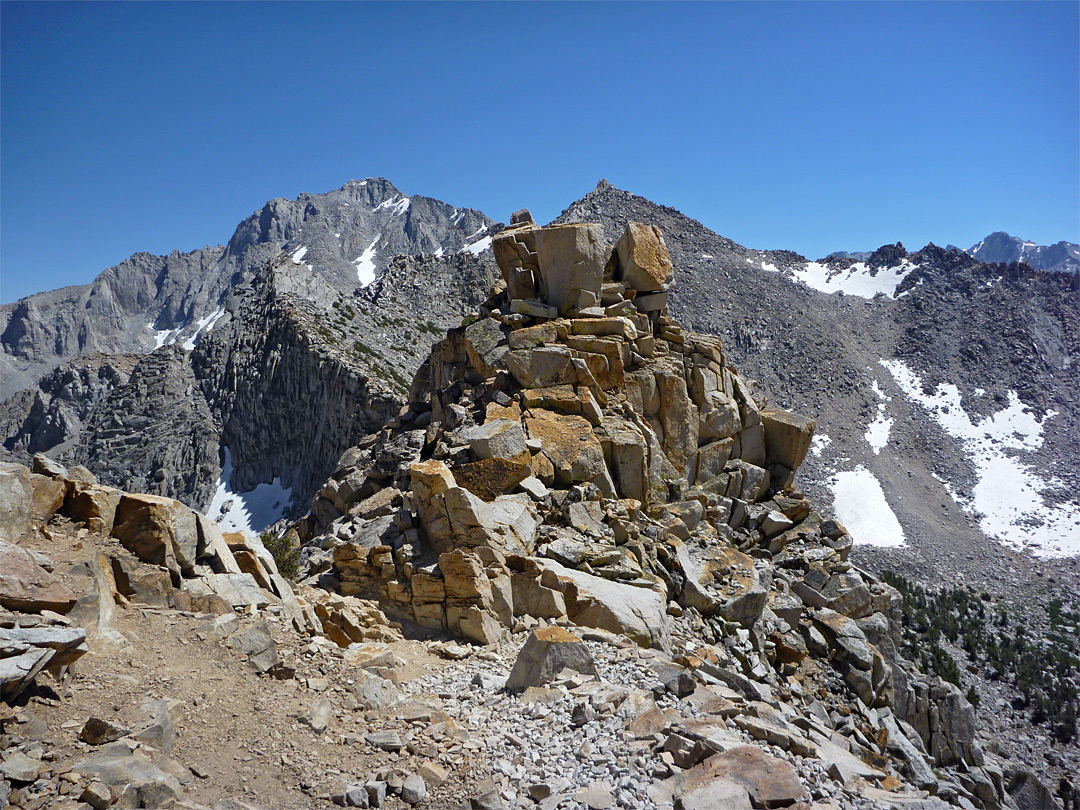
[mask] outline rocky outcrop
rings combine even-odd
[[[930,765],[982,768],[965,702],[954,688],[928,679],[896,654],[899,594],[848,560],[853,541],[842,526],[823,517],[795,486],[795,475],[813,436],[814,420],[770,405],[762,392],[727,363],[721,340],[683,330],[664,305],[672,267],[659,232],[629,225],[624,243],[649,240],[649,250],[596,250],[592,225],[560,226],[551,238],[520,213],[493,245],[503,277],[474,320],[446,334],[414,381],[411,402],[398,419],[341,456],[336,470],[313,500],[311,513],[289,530],[301,543],[301,567],[310,582],[378,601],[390,615],[428,630],[447,632],[480,644],[494,644],[509,631],[560,623],[621,634],[644,646],[671,652],[673,615],[698,638],[680,660],[697,681],[733,689],[748,701],[797,701],[821,740],[798,742],[786,724],[763,713],[743,723],[751,735],[808,755],[832,744],[854,758],[902,756],[911,780],[926,780]],[[1002,801],[1001,780],[982,772],[995,789],[978,801],[989,807]],[[536,670],[542,643],[521,672]],[[838,769],[859,770],[837,753]],[[778,803],[799,801],[799,790]]]
[[[272,605],[301,631],[323,626],[314,612],[301,606],[288,582],[280,575],[275,559],[258,538],[233,533],[226,538],[212,521],[177,500],[154,495],[126,492],[73,477],[79,474],[38,455],[34,473],[18,465],[0,465],[0,502],[20,518],[5,521],[10,542],[0,538],[0,607],[25,612],[76,612],[107,617],[109,610],[101,611],[101,602],[138,602],[210,612]],[[74,522],[95,535],[112,538],[116,549],[95,561],[103,588],[92,605],[77,605],[73,593],[50,576],[51,562],[17,545],[30,537],[53,513]],[[53,489],[56,484],[63,496],[52,514],[44,515],[34,507],[34,492]]]

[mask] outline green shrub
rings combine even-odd
[[[288,580],[295,580],[299,572],[299,547],[294,548],[287,537],[264,531],[260,536],[263,544],[273,557],[277,566],[279,573]]]

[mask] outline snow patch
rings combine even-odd
[[[877,416],[874,421],[869,424],[864,435],[874,454],[877,455],[887,445],[894,418],[885,416],[885,404],[879,404]]]
[[[859,465],[855,470],[835,473],[827,482],[834,496],[834,509],[838,519],[849,532],[856,543],[888,548],[904,547],[905,537],[902,527],[888,503],[880,483],[874,474]]]
[[[492,242],[492,236],[488,236],[478,240],[474,243],[465,245],[459,252],[468,252],[474,255],[478,255],[491,246]]]
[[[197,343],[203,336],[211,331],[219,320],[224,316],[225,310],[223,306],[203,318],[196,321],[196,331],[182,344],[182,348],[189,351],[194,349]]]
[[[196,327],[195,331],[182,343],[182,348],[189,351],[193,349],[201,336],[211,331],[216,324],[225,314],[225,308],[221,307],[203,318],[194,322]],[[171,330],[156,330],[153,323],[147,325],[148,329],[154,333],[154,351],[166,345],[174,345],[180,340],[182,333],[191,326],[193,322],[189,321]]]
[[[871,274],[871,268],[864,262],[858,262],[843,270],[830,267],[827,263],[809,262],[793,270],[794,277],[809,287],[827,293],[841,292],[869,299],[879,294],[883,294],[890,298],[894,298],[896,289],[901,280],[916,266],[906,261],[897,266],[877,269],[876,274]]]
[[[886,403],[891,400],[881,389],[876,380],[871,383],[871,389],[880,401],[877,406],[877,414],[874,420],[868,426],[864,436],[874,454],[878,455],[887,443],[894,419],[885,415]]]
[[[702,253],[700,258],[708,260],[715,258],[712,254],[707,253]]]
[[[942,384],[929,394],[923,392],[921,378],[900,360],[882,361],[881,365],[888,370],[907,398],[921,406],[942,429],[961,443],[975,470],[977,481],[970,498],[963,498],[952,485],[947,489],[954,501],[977,519],[984,533],[1016,549],[1028,549],[1037,555],[1049,557],[1070,556],[1080,553],[1080,504],[1072,503],[1048,507],[1043,493],[1064,486],[1060,480],[1041,474],[1029,457],[1042,446],[1044,423],[1058,414],[1050,410],[1041,422],[1010,390],[1006,407],[985,418],[972,417],[962,408],[960,391],[954,384]]]
[[[816,457],[820,457],[825,448],[826,448],[831,444],[831,440],[829,436],[823,433],[816,433],[813,437],[810,445],[809,452]]]
[[[271,484],[261,483],[255,489],[245,493],[236,493],[231,490],[229,484],[233,469],[230,449],[224,446],[224,463],[212,501],[205,512],[211,520],[215,521],[223,532],[243,532],[254,536],[267,527],[280,520],[291,505],[292,489],[284,487],[277,476]]]
[[[294,264],[302,264],[302,260],[308,251],[308,246],[300,246],[290,257]]]
[[[411,203],[411,198],[405,197],[398,197],[396,194],[395,196],[379,204],[374,210],[379,210],[383,208],[388,208],[392,209],[392,214],[396,216],[403,214],[407,211]]]
[[[381,232],[353,263],[356,264],[358,279],[362,286],[366,286],[375,280],[376,268],[374,260],[376,253],[376,244],[382,236]]]
[[[153,322],[147,326],[154,334],[154,350],[158,349],[165,345],[173,345],[179,338],[180,333],[189,324],[185,324],[172,330],[155,330]]]
[[[440,246],[434,253],[434,257],[439,258],[441,258],[444,254],[444,248]]]

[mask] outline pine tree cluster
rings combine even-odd
[[[1029,712],[1032,723],[1045,725],[1060,744],[1076,740],[1080,698],[1077,691],[1080,680],[1080,606],[1073,604],[1069,610],[1060,598],[1052,599],[1046,607],[1048,630],[1032,630],[1002,605],[995,605],[988,593],[979,594],[965,587],[928,590],[892,572],[884,572],[883,579],[899,591],[903,598],[902,652],[908,659],[917,662],[923,671],[960,686],[961,669],[942,641],[961,647],[986,679],[1010,683],[1017,691],[1012,708]],[[978,695],[972,684],[966,696],[977,707]]]

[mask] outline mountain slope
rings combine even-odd
[[[613,243],[630,220],[656,223],[663,230],[676,267],[671,309],[689,328],[722,336],[729,361],[757,380],[778,405],[818,415],[818,445],[804,467],[803,486],[852,526],[864,554],[930,577],[976,576],[1010,584],[1025,547],[1045,556],[1075,553],[1080,546],[1080,474],[1071,460],[1080,454],[1077,374],[1080,309],[1074,276],[1034,272],[1022,265],[986,265],[967,255],[930,246],[912,254],[896,243],[868,254],[811,262],[792,252],[747,249],[676,211],[602,182],[556,221],[599,221]],[[419,197],[406,198],[386,181],[359,181],[324,195],[272,202],[240,225],[218,266],[239,268],[256,256],[267,256],[263,266],[221,298],[214,319],[190,344],[194,379],[206,402],[220,446],[231,451],[231,491],[242,493],[279,479],[301,504],[337,451],[396,407],[437,330],[454,325],[481,301],[496,273],[485,241],[500,228],[486,219]],[[76,447],[81,441],[57,427],[89,420],[99,432],[109,420],[63,404],[78,396],[44,392],[11,400],[6,417],[8,450]],[[204,507],[226,456],[204,468],[195,485],[166,468],[165,481],[152,480],[160,468],[133,471],[119,455],[99,452],[104,475],[157,487]],[[383,262],[374,281],[360,287],[356,260],[375,242],[370,262]],[[114,402],[99,389],[127,383],[123,374],[96,384],[95,402]],[[397,244],[430,254],[389,259],[385,253]],[[122,430],[105,444],[120,448],[125,435]],[[309,417],[319,409],[334,410],[333,417]],[[1017,430],[995,433],[1006,422]],[[876,516],[862,514],[871,502]]]
[[[964,252],[985,263],[1003,263],[1022,262],[1038,270],[1080,273],[1080,245],[1064,241],[1060,241],[1052,245],[1042,246],[1010,235],[1004,232],[994,232]]]
[[[657,223],[663,231],[677,271],[671,299],[672,312],[690,328],[723,336],[729,360],[756,380],[779,405],[818,414],[818,442],[801,475],[802,485],[817,498],[834,504],[867,555],[935,579],[974,576],[1009,588],[1026,562],[1013,550],[1028,547],[1040,554],[1076,554],[1080,547],[1080,482],[1074,459],[1080,455],[1080,390],[1074,368],[1080,357],[1080,299],[1069,275],[1037,273],[1022,265],[991,265],[932,246],[911,255],[900,245],[885,246],[862,261],[850,257],[815,263],[789,252],[751,250],[715,234],[687,216],[603,183],[571,206],[555,221],[597,221],[613,241],[629,219]],[[935,391],[939,383],[955,384],[968,430],[942,426],[937,403],[927,403],[912,392],[911,379]],[[1012,414],[1025,418],[1030,438],[1021,442],[1002,436],[984,448],[969,436]],[[987,520],[985,505],[990,491],[1011,504],[994,520]]]
[[[105,272],[91,285],[32,296],[4,309],[4,389],[15,388],[43,369],[50,369],[37,386],[19,391],[0,405],[5,455],[24,462],[39,450],[90,467],[106,484],[175,497],[201,509],[227,491],[242,505],[245,493],[273,481],[291,492],[290,503],[305,503],[344,449],[394,414],[435,334],[455,325],[482,300],[497,274],[487,246],[499,226],[481,213],[420,196],[408,197],[382,178],[351,182],[329,193],[272,200],[239,225],[227,247],[162,258],[141,254]],[[80,355],[93,348],[126,354]]]
[[[155,345],[153,330],[147,325],[159,321],[170,328],[182,319],[201,315],[206,305],[205,296],[200,306],[191,297],[191,290],[205,288],[224,252],[222,247],[209,247],[188,253],[175,252],[163,257],[139,252],[118,265],[102,272],[92,283],[40,293],[0,307],[0,397],[5,398],[36,383],[42,375],[70,359],[89,353],[113,353],[147,351]]]
[[[338,293],[347,294],[376,280],[397,254],[450,254],[464,251],[479,252],[489,243],[495,223],[481,213],[422,196],[408,197],[383,178],[368,178],[319,195],[302,194],[295,200],[273,199],[238,225],[227,245],[161,257],[141,252],[100,274],[93,283],[34,295],[0,308],[0,399],[35,384],[43,374],[84,353],[146,352],[166,343],[194,344],[200,334],[213,328],[228,290],[251,279],[272,258],[283,251],[310,274],[299,282],[295,291],[326,304]]]

